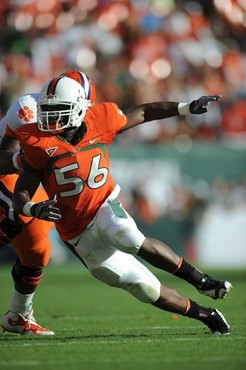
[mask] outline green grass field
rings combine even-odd
[[[205,305],[216,307],[223,312],[232,328],[232,333],[228,336],[210,335],[204,325],[196,321],[161,311],[147,304],[140,303],[124,291],[109,287],[94,279],[84,268],[77,264],[65,266],[48,267],[35,298],[35,314],[37,321],[57,332],[54,337],[42,337],[24,336],[0,332],[0,369],[53,369],[90,370],[119,369],[123,370],[188,369],[193,370],[246,369],[246,273],[241,271],[213,271],[216,276],[230,280],[235,287],[224,301],[214,301],[197,293],[195,289],[186,283],[163,272],[158,272],[158,276],[162,281],[175,288],[192,299]],[[12,293],[12,286],[10,267],[1,266],[0,273],[1,288],[0,315],[2,316],[8,308]]]

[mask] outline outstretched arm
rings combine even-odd
[[[198,99],[193,101],[189,103],[167,102],[157,102],[144,104],[131,108],[124,110],[124,113],[127,119],[127,124],[120,132],[127,130],[142,123],[154,120],[163,119],[179,115],[195,114],[199,114],[206,113],[208,104],[212,101],[217,101],[221,99],[221,95],[210,95],[208,96],[203,96]]]

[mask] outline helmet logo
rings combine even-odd
[[[34,112],[30,107],[26,106],[25,106],[19,110],[18,113],[19,118],[25,121],[26,122],[30,122],[34,117]]]

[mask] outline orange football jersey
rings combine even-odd
[[[88,224],[92,220],[100,206],[113,190],[115,185],[109,171],[109,165],[108,146],[111,142],[118,131],[126,125],[127,121],[125,116],[114,103],[102,103],[93,106],[88,110],[84,121],[87,128],[86,134],[80,142],[74,146],[58,135],[40,131],[35,123],[21,126],[16,131],[18,137],[25,152],[25,158],[28,164],[35,169],[42,171],[42,184],[49,197],[57,196],[57,206],[60,210],[62,217],[60,221],[56,223],[57,230],[62,240],[69,240],[78,235]]]

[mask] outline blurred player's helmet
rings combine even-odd
[[[96,90],[95,85],[92,79],[90,78],[84,73],[80,71],[76,70],[68,70],[61,74],[61,76],[66,76],[73,79],[79,83],[81,84],[85,91],[86,97],[86,99],[90,101],[92,105],[95,104],[96,96]]]
[[[87,100],[85,91],[81,85],[73,79],[65,76],[59,76],[47,82],[41,90],[39,100],[37,106],[37,114],[38,126],[41,131],[54,132],[60,132],[67,128],[78,127],[81,125],[87,110],[91,105],[90,101]]]

